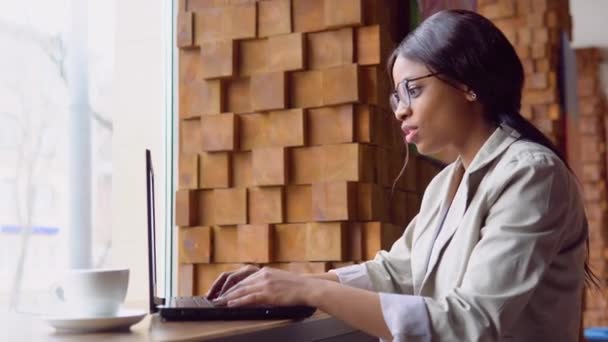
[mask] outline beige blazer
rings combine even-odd
[[[586,250],[587,224],[577,181],[557,156],[541,145],[518,139],[519,134],[508,126],[496,130],[483,146],[465,172],[459,159],[447,167],[432,180],[424,194],[420,211],[389,251],[379,251],[374,260],[364,263],[375,291],[419,295],[423,296],[429,315],[433,341],[578,341]],[[449,213],[439,234],[434,238],[442,211],[450,207]],[[455,194],[451,207],[447,198]],[[458,184],[459,175],[463,180]]]

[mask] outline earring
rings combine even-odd
[[[470,99],[471,101],[475,101],[477,98],[477,94],[473,91],[471,91],[469,95],[470,95]]]

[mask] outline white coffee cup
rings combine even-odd
[[[60,300],[64,301],[66,305],[67,313],[79,317],[91,317],[112,316],[116,315],[126,296],[129,278],[129,269],[74,269],[66,272],[60,284],[56,287],[55,292]]]

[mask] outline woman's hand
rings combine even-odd
[[[205,296],[210,300],[212,300],[226,293],[230,289],[237,284],[256,272],[260,270],[258,267],[251,265],[246,265],[235,271],[222,273],[214,282]]]
[[[316,278],[304,276],[281,270],[264,267],[236,285],[214,301],[215,305],[227,305],[231,307],[241,306],[262,305],[284,306],[295,305],[308,305],[313,306],[313,294],[325,281]]]

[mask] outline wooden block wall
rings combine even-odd
[[[579,108],[578,132],[580,144],[580,172],[579,176],[583,189],[586,211],[589,225],[590,243],[590,265],[604,284],[608,278],[605,270],[608,265],[606,252],[608,244],[608,236],[606,232],[608,225],[607,207],[606,140],[606,132],[608,121],[608,110],[600,79],[600,72],[601,55],[599,50],[594,48],[576,49],[577,69],[577,85]],[[585,294],[583,321],[584,327],[608,325],[608,306],[605,289],[599,290],[587,290]]]
[[[391,186],[402,165],[405,154],[401,133],[388,105],[389,85],[384,63],[393,45],[393,33],[407,22],[407,11],[400,20],[392,21],[399,0],[216,0],[181,0],[179,5],[177,40],[179,51],[180,134],[179,187],[176,196],[176,224],[179,228],[180,293],[204,294],[213,280],[222,272],[233,270],[246,263],[267,265],[296,272],[320,272],[372,258],[379,249],[388,249],[419,209],[421,194],[440,167],[425,159],[412,156],[406,172],[391,195]]]
[[[523,116],[527,118],[553,141],[560,148],[565,148],[564,133],[564,114],[560,104],[558,79],[560,35],[564,32],[570,34],[572,26],[568,0],[478,0],[478,12],[493,21],[501,30],[515,47],[516,51],[522,62],[525,74],[525,80],[521,111]]]

